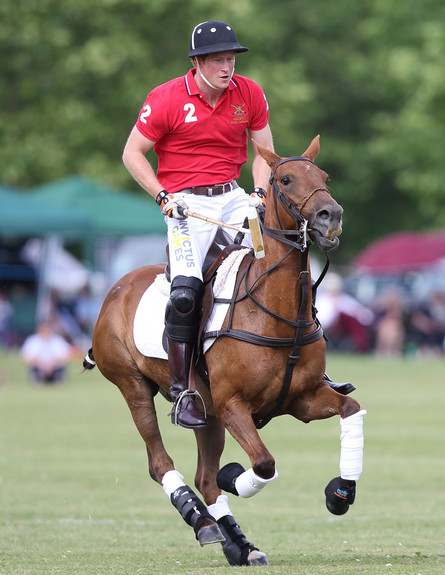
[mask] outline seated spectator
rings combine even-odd
[[[0,290],[0,346],[6,348],[10,347],[13,338],[12,335],[12,324],[13,308],[6,294],[3,290]]]
[[[438,355],[444,353],[445,325],[445,295],[439,292],[433,292],[427,301],[423,302],[412,309],[409,319],[409,325],[410,337],[412,341],[417,347],[420,354],[425,356]]]
[[[388,357],[402,356],[404,351],[405,337],[405,326],[404,311],[401,294],[397,291],[393,290],[388,290],[382,294],[377,309],[376,318],[374,323],[375,335],[375,351],[377,355]]]
[[[327,275],[319,290],[316,300],[317,316],[325,332],[328,343],[332,342],[335,348],[352,348],[347,351],[357,351],[363,353],[369,351],[370,345],[369,327],[374,318],[373,312],[350,295],[343,291],[343,282],[339,275],[332,273]]]
[[[64,381],[66,373],[66,365],[71,357],[71,346],[62,336],[55,332],[51,324],[47,322],[41,322],[37,328],[36,333],[27,337],[21,349],[21,354],[25,362],[29,367],[32,380],[36,383],[60,383]]]

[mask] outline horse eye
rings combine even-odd
[[[280,180],[281,184],[285,186],[287,186],[290,182],[290,180],[288,176],[283,176]]]

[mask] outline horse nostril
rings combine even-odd
[[[318,222],[327,226],[337,225],[341,226],[342,220],[342,216],[343,210],[330,210],[325,208],[320,210],[316,214],[316,219]]]
[[[321,222],[326,223],[330,221],[331,215],[329,211],[325,209],[321,209],[323,210],[319,210],[316,215],[316,219]]]

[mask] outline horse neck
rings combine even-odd
[[[277,314],[293,321],[297,319],[299,309],[301,282],[300,273],[307,271],[308,275],[304,277],[308,283],[308,301],[305,311],[305,319],[309,322],[312,317],[312,311],[311,300],[312,296],[309,257],[307,252],[303,255],[300,251],[265,235],[264,239],[265,257],[255,261],[252,267],[253,277],[257,278],[264,274],[258,283],[261,302],[266,308]]]

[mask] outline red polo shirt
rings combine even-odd
[[[268,122],[268,105],[263,92],[259,85],[247,78],[235,74],[230,84],[223,94],[214,109],[208,105],[197,87],[194,79],[195,69],[191,69],[186,76],[174,79],[153,89],[148,95],[137,121],[136,125],[140,133],[148,139],[155,142],[154,150],[158,157],[158,166],[157,177],[168,192],[175,192],[188,187],[226,183],[239,177],[241,167],[247,160],[247,129],[256,131],[264,128]]]

